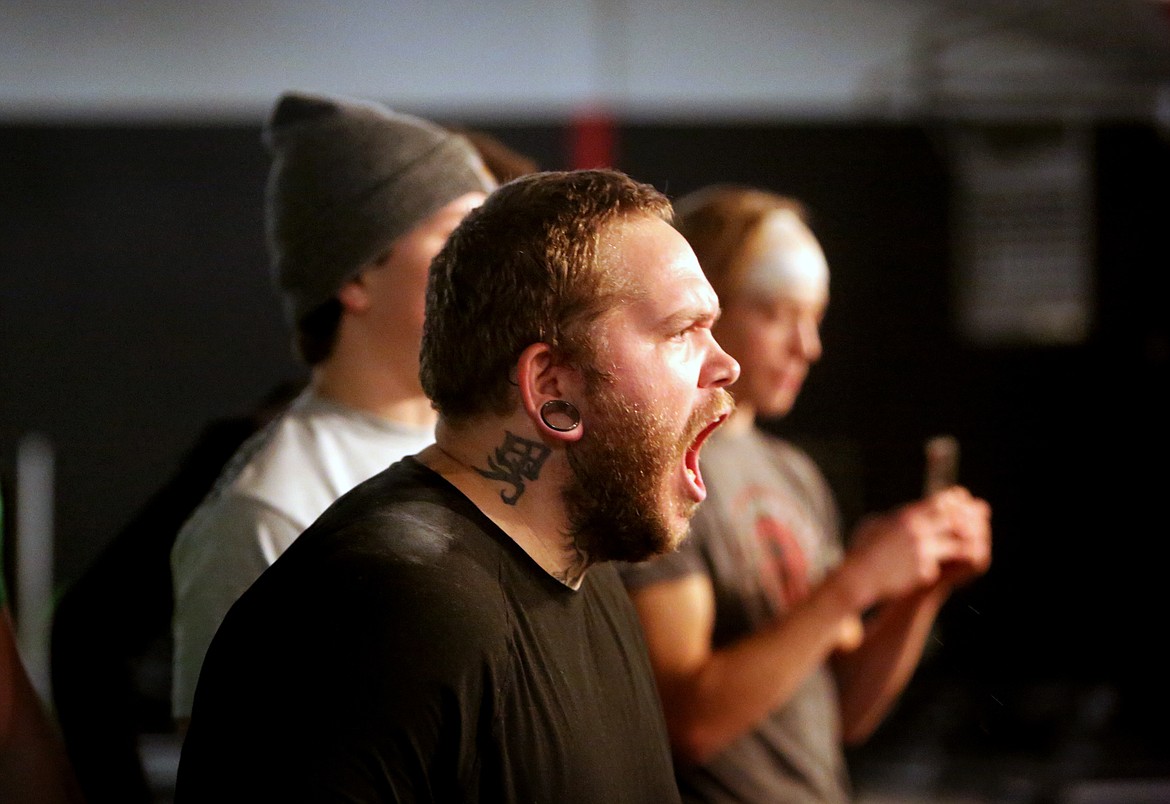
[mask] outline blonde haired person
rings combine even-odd
[[[937,613],[955,587],[988,569],[990,558],[989,506],[957,486],[863,521],[848,542],[843,542],[836,504],[826,479],[806,453],[757,427],[758,419],[782,416],[792,409],[810,366],[822,356],[819,329],[830,296],[827,260],[797,201],[755,188],[717,185],[676,200],[676,226],[689,241],[720,300],[724,313],[714,329],[718,340],[741,365],[741,378],[731,390],[738,406],[730,421],[713,436],[703,454],[709,496],[692,523],[691,534],[678,552],[622,571],[642,622],[665,711],[684,801],[722,802],[846,802],[853,796],[842,747],[864,740],[877,727],[912,674]]]

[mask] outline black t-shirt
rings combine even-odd
[[[303,801],[678,802],[665,726],[636,616],[612,565],[593,566],[576,592],[552,578],[459,492],[432,471],[408,457],[341,497],[267,570],[229,612],[205,657],[178,771],[176,801]]]

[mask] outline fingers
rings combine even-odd
[[[922,499],[905,505],[889,514],[868,518],[859,540],[870,569],[883,577],[886,595],[899,596],[909,591],[934,585],[941,579],[968,579],[985,571],[990,563],[990,506],[961,486],[953,486]]]
[[[941,526],[962,538],[980,538],[989,537],[990,529],[991,507],[985,500],[972,496],[968,490],[960,486],[953,486],[926,498],[923,502],[938,520]]]
[[[872,598],[883,599],[900,596],[914,589],[933,584],[938,576],[940,564],[948,552],[939,535],[944,529],[945,519],[928,505],[915,503],[886,514],[869,516],[860,526],[847,559],[859,577],[863,578]]]
[[[967,489],[956,486],[931,496],[931,504],[942,519],[944,533],[943,538],[947,545],[942,560],[947,566],[945,576],[956,581],[965,581],[988,570],[991,559],[991,507],[985,500],[972,496]]]

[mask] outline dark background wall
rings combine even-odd
[[[617,125],[613,164],[675,196],[713,181],[741,181],[796,195],[807,203],[833,269],[833,300],[824,330],[826,354],[791,417],[770,426],[803,442],[824,458],[849,516],[909,499],[921,490],[922,440],[938,432],[956,433],[962,443],[962,480],[994,505],[995,563],[991,572],[947,607],[932,656],[921,672],[964,681],[981,737],[999,742],[1021,739],[1033,683],[1052,679],[1109,686],[1118,715],[1142,741],[1156,741],[1167,714],[1162,557],[1167,528],[1160,511],[1167,494],[1167,298],[1170,143],[1149,126],[1101,123],[1092,128],[1095,324],[1085,343],[1059,347],[980,347],[963,341],[955,327],[953,178],[941,126],[827,122],[793,124]],[[299,375],[267,274],[260,212],[267,161],[255,126],[7,125],[0,132],[0,477],[9,493],[17,445],[29,432],[47,435],[56,453],[57,583],[71,582],[168,474],[208,420],[243,412],[278,381]],[[569,127],[561,121],[481,125],[547,168],[570,167]]]

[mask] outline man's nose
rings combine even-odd
[[[733,384],[739,377],[741,369],[739,363],[712,338],[713,347],[704,368],[704,376],[701,380],[701,384],[705,387],[723,387]]]

